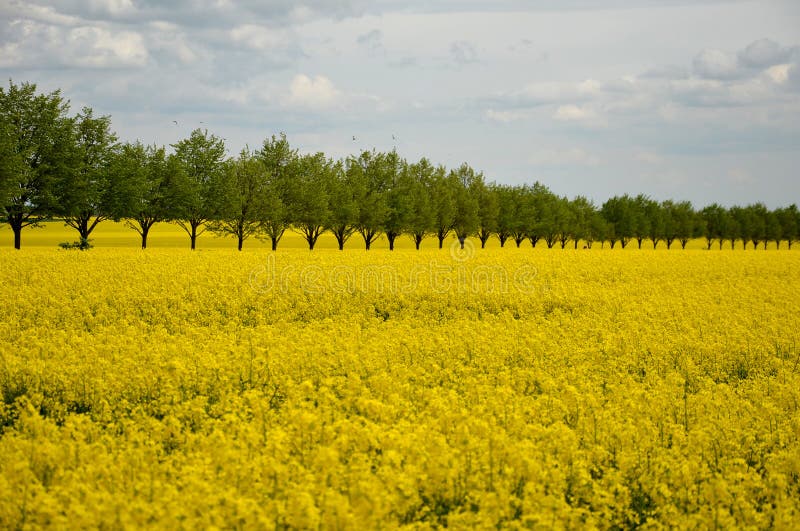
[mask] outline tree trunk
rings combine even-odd
[[[416,250],[420,250],[421,241],[423,240],[424,236],[425,235],[421,234],[418,233],[413,235],[413,237],[415,244]]]
[[[197,231],[197,226],[193,223],[191,224],[190,243],[190,248],[192,251],[196,249]]]
[[[500,235],[499,238],[501,248],[503,248],[507,240],[508,236]]]
[[[18,250],[21,248],[21,234],[22,228],[21,224],[15,224],[12,224],[12,228],[14,235],[14,248]]]
[[[637,238],[638,248],[639,249],[643,248],[642,247],[643,238]]]
[[[244,239],[242,235],[241,234],[236,236],[238,236],[238,251],[241,251],[243,246],[243,243]]]
[[[611,249],[614,249],[616,242],[617,241],[612,239],[610,242]]]
[[[149,232],[149,226],[142,226],[141,237],[141,248],[146,250],[147,246],[147,239]]]
[[[444,235],[439,234],[438,236],[437,234],[439,250],[443,248],[443,242],[446,236]]]
[[[387,232],[386,235],[389,242],[389,250],[392,251],[394,250],[394,246],[395,240],[398,234],[393,232]]]
[[[464,250],[465,239],[467,238],[463,237],[458,237],[458,238],[460,245],[460,249]]]
[[[271,249],[272,251],[276,251],[277,250],[278,240],[275,238],[271,237]]]

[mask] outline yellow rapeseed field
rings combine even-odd
[[[800,253],[784,251],[619,250],[501,249],[437,249],[427,240],[425,250],[318,250],[211,249],[157,248],[147,249],[99,247],[87,252],[64,251],[49,245],[0,250],[0,389],[0,528],[275,528],[376,529],[402,527],[505,528],[744,527],[788,529],[800,524]]]

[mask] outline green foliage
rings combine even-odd
[[[62,97],[60,91],[43,94],[37,93],[36,84],[26,83],[18,85],[10,81],[7,89],[0,87],[0,152],[2,159],[0,166],[0,198],[2,202],[3,220],[10,225],[15,235],[15,247],[20,248],[22,228],[33,226],[50,217],[58,205],[54,195],[54,181],[61,179],[68,173],[69,149],[71,144],[73,121],[67,115],[70,106]]]
[[[676,240],[685,248],[691,238],[705,237],[708,250],[714,242],[766,248],[769,242],[792,244],[800,240],[800,214],[796,205],[771,210],[762,203],[727,208],[715,203],[696,211],[689,201],[658,201],[642,194],[610,197],[598,210],[586,197],[561,198],[540,182],[514,186],[496,184],[466,163],[449,170],[424,158],[410,164],[396,152],[365,151],[342,160],[329,159],[322,153],[300,155],[282,134],[265,139],[258,152],[243,151],[237,158],[227,158],[224,140],[200,128],[173,146],[173,155],[160,146],[146,146],[139,142],[118,144],[108,116],[97,116],[86,106],[74,117],[68,116],[69,106],[58,91],[40,95],[33,84],[9,82],[8,88],[0,87],[0,205],[3,221],[11,225],[19,249],[22,229],[57,216],[76,230],[83,242],[103,219],[122,220],[140,235],[145,249],[149,231],[157,222],[175,221],[188,233],[193,250],[197,239],[207,228],[217,233],[236,235],[240,246],[251,236],[271,239],[273,251],[287,229],[299,230],[312,248],[324,230],[333,233],[341,249],[353,234],[360,233],[367,249],[383,232],[392,248],[397,237],[406,233],[418,247],[427,235],[437,235],[440,249],[449,234],[454,233],[462,245],[468,237],[477,236],[483,246],[495,234],[502,245],[512,238],[518,247],[524,240],[564,248],[569,241],[589,247],[596,241],[624,247],[635,238],[640,249],[648,238],[655,249],[663,240],[669,249]]]

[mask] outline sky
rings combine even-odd
[[[563,0],[556,2],[537,0],[375,0],[247,0],[68,0],[64,1],[0,0],[0,72],[6,81],[35,83],[41,92],[61,89],[76,114],[84,104],[110,117],[120,140],[169,145],[187,137],[195,127],[224,138],[232,156],[246,146],[256,149],[271,135],[285,132],[290,143],[302,152],[323,152],[338,159],[367,149],[392,150],[411,161],[424,157],[451,168],[467,162],[489,180],[511,185],[540,181],[562,196],[585,195],[599,204],[614,195],[643,193],[657,199],[691,200],[698,207],[714,202],[730,205],[762,201],[772,208],[800,202],[800,3],[796,0]]]

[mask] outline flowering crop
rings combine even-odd
[[[796,527],[800,522],[800,363],[799,254],[787,252],[636,252],[525,249],[447,250],[264,252],[98,249],[85,253],[45,249],[0,253],[0,355],[0,528],[54,527],[236,527],[240,528],[531,527]]]

